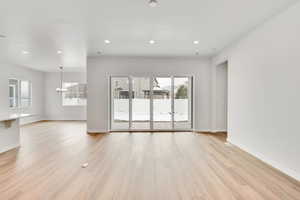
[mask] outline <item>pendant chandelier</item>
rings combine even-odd
[[[63,67],[61,66],[59,67],[60,73],[60,88],[56,88],[56,92],[61,93],[65,92],[68,90],[65,88],[63,88]]]
[[[152,7],[156,7],[158,4],[157,0],[150,0],[149,2],[149,6]]]

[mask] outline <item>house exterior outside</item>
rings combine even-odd
[[[133,77],[132,84],[132,98],[135,98],[150,99],[150,83],[149,78],[142,78],[134,79]],[[115,85],[113,86],[114,90],[114,98],[119,99],[128,99],[129,97],[129,90],[128,85],[129,87],[128,80],[126,79],[118,79],[120,80],[114,82]],[[153,82],[153,98],[158,99],[168,99],[170,96],[170,90],[161,88],[156,78],[155,78]]]

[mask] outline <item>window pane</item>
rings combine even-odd
[[[172,127],[172,102],[171,97],[172,79],[169,77],[157,77],[153,79],[153,91],[152,89],[153,95],[153,125],[154,129],[171,129]]]
[[[21,81],[21,98],[28,98],[29,96],[29,82],[27,81]]]
[[[132,79],[132,124],[132,129],[149,129],[150,127],[150,78],[135,77],[133,78]]]
[[[191,82],[190,78],[186,77],[175,77],[174,80],[174,125],[175,129],[190,129],[192,124],[191,121],[191,106],[190,108],[191,102]]]
[[[87,89],[87,85],[85,84],[73,82],[64,82],[62,87],[68,90],[62,94],[62,100],[63,106],[73,106],[86,105]]]
[[[9,106],[10,108],[14,108],[18,107],[18,80],[13,79],[9,79]]]
[[[21,98],[20,99],[20,103],[21,107],[29,107],[31,104],[31,82],[29,81],[20,81],[20,94]]]
[[[111,103],[112,107],[111,120],[111,128],[115,130],[120,129],[128,129],[129,127],[129,101],[130,97],[129,88],[129,78],[127,77],[112,77],[111,80]]]

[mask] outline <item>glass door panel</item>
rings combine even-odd
[[[129,102],[130,98],[129,87],[129,78],[127,77],[111,77],[111,129],[114,130],[128,130],[129,128],[130,115]]]
[[[132,118],[131,129],[141,130],[142,129],[150,129],[150,78],[137,77],[133,77],[131,80],[132,86]]]
[[[171,93],[172,89],[172,78],[170,77],[154,77],[152,81],[152,88],[153,110],[153,129],[163,130],[168,129],[172,129],[172,97]]]
[[[187,77],[174,77],[174,93],[173,91],[174,99],[174,129],[192,129],[191,100],[191,95],[192,97],[191,88],[192,82],[191,78]]]
[[[111,93],[111,130],[190,130],[193,126],[192,121],[192,86],[193,82],[192,77],[156,77],[152,78],[148,77],[124,77],[111,77],[110,87]]]

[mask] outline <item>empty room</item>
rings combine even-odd
[[[186,1],[172,0],[98,0],[2,1],[0,8],[0,200],[300,200],[300,135],[298,131],[300,107],[300,0],[190,0]]]

